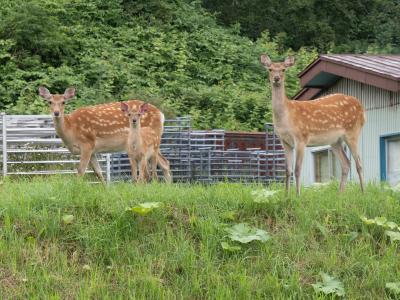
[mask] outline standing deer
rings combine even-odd
[[[293,149],[296,153],[295,174],[297,195],[300,195],[300,176],[305,147],[312,146],[330,145],[339,159],[341,164],[342,171],[340,183],[340,192],[344,191],[350,167],[350,162],[343,149],[343,141],[347,144],[356,163],[356,167],[360,182],[361,191],[364,192],[364,188],[361,161],[358,149],[358,141],[361,130],[365,122],[365,116],[363,106],[356,98],[342,94],[333,94],[310,101],[289,101],[285,93],[285,69],[294,65],[294,57],[287,57],[284,62],[273,63],[267,55],[261,55],[260,61],[269,71],[269,77],[272,88],[272,105],[274,126],[282,142],[284,148],[286,161],[286,191],[289,192],[290,178],[292,173]]]
[[[80,108],[67,115],[64,114],[65,103],[75,96],[75,88],[70,87],[65,90],[64,94],[52,94],[44,87],[39,87],[39,95],[49,103],[56,131],[58,135],[72,154],[80,155],[80,161],[78,169],[78,174],[82,176],[85,172],[89,162],[98,178],[104,183],[104,179],[98,162],[95,155],[96,153],[105,152],[115,152],[126,151],[126,145],[129,129],[129,123],[128,119],[120,109],[120,102],[115,102]],[[163,130],[164,114],[153,105],[148,105],[148,110],[146,116],[141,119],[141,125],[145,128],[149,127],[153,130],[155,139],[160,140]],[[125,103],[132,108],[137,108],[144,103],[139,100],[130,100]]]
[[[169,163],[160,152],[160,139],[157,138],[157,135],[153,128],[149,127],[142,127],[141,123],[142,117],[144,119],[149,108],[149,104],[147,103],[142,104],[139,108],[130,108],[127,103],[121,102],[121,111],[129,118],[129,131],[127,141],[127,150],[131,166],[132,174],[132,179],[135,183],[138,180],[137,175],[137,167],[139,163],[139,181],[144,183],[147,170],[148,161],[151,161],[152,175],[153,179],[157,181],[157,173],[156,168],[158,163],[163,171],[166,182],[171,182],[171,177],[169,171]]]

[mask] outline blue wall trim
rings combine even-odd
[[[386,174],[387,176],[386,164],[387,166],[386,157],[386,140],[392,137],[400,136],[400,132],[396,132],[398,133],[394,133],[382,135],[379,137],[380,149],[380,176],[382,181],[386,181],[387,177]]]

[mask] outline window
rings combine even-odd
[[[341,174],[341,167],[339,162],[332,150],[326,149],[318,152],[314,152],[314,166],[315,182],[325,182],[329,181],[333,178],[339,178]]]
[[[393,186],[394,186],[400,183],[400,136],[392,138],[387,138],[386,141],[386,179],[389,184]]]

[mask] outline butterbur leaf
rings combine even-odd
[[[252,227],[251,227],[244,223],[239,223],[241,224],[237,224],[232,227],[227,229],[227,231],[229,234],[229,238],[233,241],[237,241],[241,243],[248,243],[252,241],[257,240],[262,242],[266,242],[267,241],[271,238],[270,236],[266,231]]]
[[[390,237],[391,242],[398,241],[400,241],[400,232],[390,231],[385,231],[385,234]]]
[[[241,250],[241,247],[239,246],[235,246],[228,244],[230,243],[225,242],[221,242],[221,245],[224,250],[231,252],[233,252]]]
[[[394,222],[389,221],[387,222],[386,222],[385,226],[391,229],[398,229],[398,225]]]
[[[256,203],[269,203],[271,199],[278,191],[274,190],[271,190],[264,189],[260,190],[256,190],[251,192],[251,193],[253,197],[253,201]]]
[[[389,282],[387,283],[386,283],[385,287],[393,293],[393,294],[400,295],[400,282]]]
[[[74,216],[72,215],[64,215],[62,218],[63,223],[66,224],[71,224],[74,220]]]
[[[332,294],[341,297],[345,296],[345,292],[344,287],[342,282],[338,280],[334,277],[322,272],[320,275],[322,279],[322,282],[317,282],[316,284],[312,284],[313,287],[316,293],[322,293],[326,295]]]
[[[129,210],[138,214],[142,216],[146,215],[156,208],[160,207],[163,204],[160,202],[146,202],[130,208]]]
[[[364,216],[361,216],[360,218],[363,222],[364,223],[368,225],[375,224],[376,224],[376,221],[373,219],[369,219]]]
[[[385,217],[375,217],[375,223],[379,226],[384,226],[386,224],[387,220]]]
[[[353,231],[349,233],[349,241],[351,242],[355,240],[359,235],[359,233],[354,231]]]

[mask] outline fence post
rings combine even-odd
[[[208,152],[208,180],[210,184],[212,182],[211,171],[211,150],[209,147]]]
[[[3,167],[2,174],[4,179],[7,175],[7,128],[6,117],[6,113],[2,112],[1,114],[2,120],[2,132],[3,144],[2,142],[3,147],[2,151],[3,161],[2,159]]]
[[[194,181],[194,175],[192,171],[192,157],[191,153],[192,149],[191,132],[191,121],[190,116],[187,116],[188,134],[188,158],[189,182]]]
[[[257,151],[257,182],[260,182],[260,153],[261,152]]]
[[[107,153],[106,156],[106,183],[109,184],[110,184],[111,180],[111,154]]]

